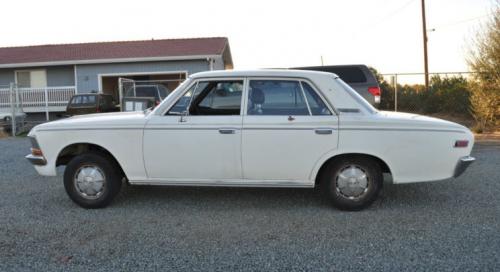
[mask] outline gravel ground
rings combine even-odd
[[[311,189],[260,189],[127,187],[119,198],[108,208],[99,210],[85,210],[72,203],[66,195],[60,177],[40,177],[23,157],[29,148],[28,139],[0,139],[0,271],[93,270],[103,271],[172,270],[204,271],[211,270],[261,270],[368,271],[376,270],[447,271],[500,271],[500,144],[478,144],[472,153],[479,159],[458,179],[444,182],[385,186],[381,198],[369,209],[359,212],[342,212],[332,208]]]

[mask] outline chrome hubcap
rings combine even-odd
[[[76,172],[74,179],[75,187],[77,192],[83,197],[87,199],[96,199],[100,197],[104,191],[105,185],[105,176],[103,172],[99,167],[92,165],[86,165],[79,168]]]
[[[337,174],[335,179],[337,192],[343,196],[349,199],[356,199],[361,197],[368,191],[369,183],[369,177],[364,169],[358,166],[354,165],[350,165],[343,168]]]

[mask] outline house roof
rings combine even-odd
[[[13,47],[0,47],[0,68],[30,66],[93,63],[124,62],[138,61],[171,60],[194,59],[217,55],[224,55],[226,61],[232,65],[228,42],[228,39],[224,37],[212,37],[208,38],[172,39],[129,41],[102,42],[90,43],[66,44],[56,44],[29,46]]]

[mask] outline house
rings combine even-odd
[[[48,107],[50,111],[64,111],[69,98],[76,93],[98,92],[112,94],[115,98],[119,99],[119,78],[125,78],[131,80],[173,80],[169,88],[172,89],[190,74],[202,71],[226,69],[232,69],[233,65],[228,39],[223,37],[214,37],[210,38],[172,39],[66,44],[13,47],[0,48],[0,110],[7,110],[10,104],[9,85],[13,82],[18,89],[25,112],[44,112]]]

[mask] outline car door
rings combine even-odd
[[[313,185],[310,175],[315,165],[322,156],[333,149],[337,149],[338,135],[338,118],[332,109],[311,83],[305,80],[293,79],[280,79],[265,78],[261,79],[249,79],[248,88],[247,111],[243,118],[242,152],[243,175],[244,179],[266,181],[270,183],[288,182],[293,181],[300,185]]]
[[[241,139],[243,87],[244,79],[229,79],[208,79],[195,81],[165,114],[154,116],[147,122],[144,133],[144,160],[148,178],[173,182],[182,182],[238,180],[242,180],[241,161]]]

